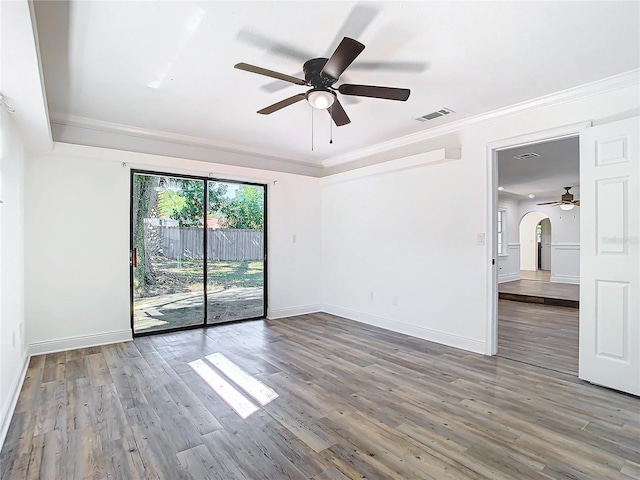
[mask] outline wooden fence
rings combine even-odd
[[[208,259],[224,261],[263,260],[263,232],[259,230],[239,229],[207,229],[207,247]],[[203,232],[201,228],[188,228],[159,226],[154,228],[157,233],[158,247],[164,256],[171,259],[203,259]]]

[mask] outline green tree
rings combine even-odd
[[[194,227],[203,225],[204,180],[172,179],[171,184],[162,192],[158,196],[158,207],[160,215],[178,220],[181,227]],[[216,215],[227,200],[225,198],[228,188],[227,184],[215,182],[209,182],[208,197],[208,215]]]
[[[179,214],[186,206],[186,201],[185,197],[175,190],[167,189],[158,193],[158,212],[161,218],[173,218]]]
[[[225,228],[262,230],[264,223],[264,194],[263,188],[254,186],[245,185],[238,188],[233,199],[232,199],[221,206],[220,211],[222,215],[222,224]]]
[[[134,285],[137,291],[142,295],[146,292],[147,288],[155,283],[155,273],[150,258],[150,254],[147,250],[145,242],[145,224],[144,219],[150,217],[152,210],[156,203],[157,195],[156,187],[158,184],[158,178],[145,175],[134,175],[134,182],[133,226],[134,252],[137,262],[137,266],[134,270]]]

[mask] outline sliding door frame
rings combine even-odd
[[[210,327],[266,318],[268,305],[268,205],[267,184],[202,176],[177,173],[135,169],[130,170],[130,226],[129,243],[130,247],[129,256],[130,309],[130,323],[133,336],[137,337]],[[203,216],[204,221],[203,228],[203,283],[204,309],[203,320],[201,324],[183,326],[148,332],[135,332],[134,319],[134,274],[133,270],[134,234],[134,187],[135,175],[145,175],[176,178],[190,180],[204,181]],[[208,181],[263,187],[263,310],[263,314],[257,317],[219,322],[212,324],[208,323],[208,247],[207,222],[208,200],[209,195],[208,186]]]

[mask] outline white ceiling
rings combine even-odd
[[[571,192],[579,200],[579,141],[577,136],[563,139],[504,150],[498,152],[498,184],[505,189],[500,192],[501,196],[507,195],[519,200],[529,200],[528,195],[535,195],[535,201],[556,200],[565,192],[564,187],[572,186]],[[517,155],[522,155],[528,153],[537,153],[539,157],[523,159],[513,158]]]
[[[313,165],[331,164],[331,160],[390,140],[635,69],[640,66],[640,2],[376,2],[372,3],[279,1],[249,2],[144,1],[130,2],[102,1],[35,1],[35,9],[49,115],[56,124],[89,125],[93,130],[107,129],[112,132],[160,133],[176,142],[184,141],[230,151],[257,154]],[[298,76],[305,58],[330,55],[343,36],[352,36],[367,46],[338,82],[411,88],[411,97],[405,102],[340,96],[352,124],[333,128],[333,144],[329,144],[330,117],[323,111],[314,112],[315,144],[311,152],[311,107],[303,101],[267,116],[255,114],[260,109],[307,89],[232,68],[240,61]],[[456,113],[424,124],[414,119],[445,106]]]

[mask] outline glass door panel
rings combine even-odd
[[[208,200],[207,223],[207,323],[212,324],[230,321],[262,317],[266,315],[264,287],[265,272],[264,251],[265,187],[261,185],[252,185],[239,183],[216,181],[207,181]]]
[[[132,227],[133,309],[133,328],[135,334],[174,329],[204,324],[204,180],[136,173],[133,177]]]

